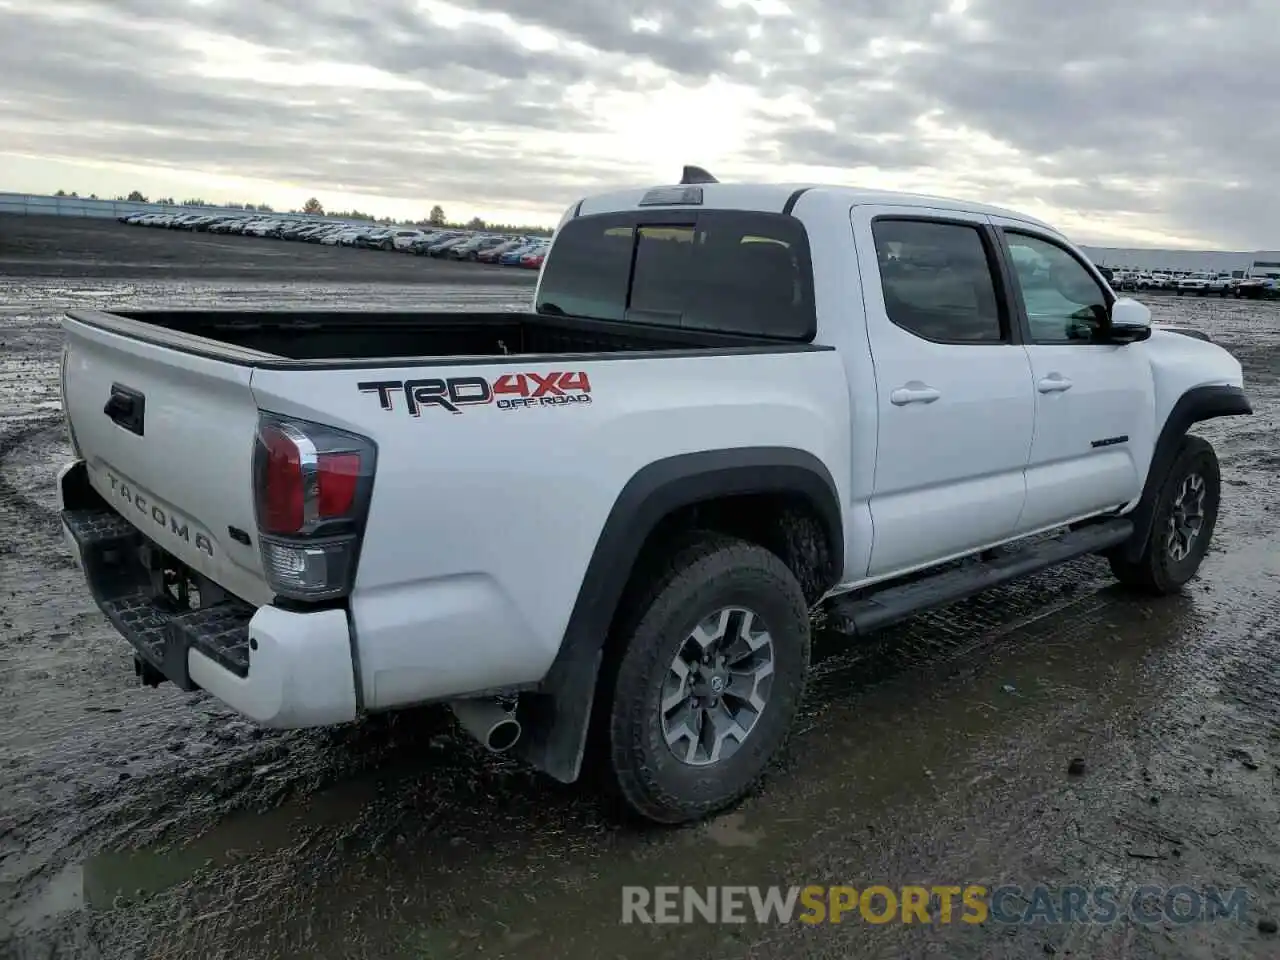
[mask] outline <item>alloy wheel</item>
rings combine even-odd
[[[1173,503],[1168,523],[1167,536],[1167,547],[1170,558],[1176,562],[1181,562],[1190,554],[1204,524],[1205,516],[1204,508],[1206,489],[1205,480],[1197,473],[1190,473],[1183,479]]]
[[[664,740],[678,760],[692,766],[705,766],[731,757],[749,737],[767,706],[774,672],[773,640],[761,617],[745,607],[723,607],[701,620],[688,634],[671,663],[662,687],[660,708]]]

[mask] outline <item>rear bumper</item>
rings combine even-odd
[[[99,608],[133,648],[139,661],[183,690],[202,689],[264,727],[289,728],[329,725],[353,720],[357,713],[356,686],[349,626],[345,610],[299,613],[267,605],[256,609],[231,596],[197,610],[182,607],[159,586],[162,554],[143,534],[101,500],[88,483],[83,461],[74,461],[58,472],[58,491],[64,540],[85,574],[91,592]]]

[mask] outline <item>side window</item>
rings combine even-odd
[[[1005,238],[1010,251],[1013,268],[1026,310],[1032,342],[1041,343],[1079,343],[1089,341],[1100,324],[1105,323],[1108,306],[1106,292],[1079,260],[1058,245],[1030,235],[1005,230]]]
[[[934,342],[965,344],[1004,342],[1007,318],[997,289],[986,244],[978,227],[959,224],[916,220],[878,219],[872,225],[887,315],[891,322],[917,336]]]

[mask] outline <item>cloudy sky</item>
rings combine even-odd
[[[192,196],[297,205],[314,194],[327,205],[417,217],[439,202],[450,216],[553,223],[566,205],[587,192],[624,184],[672,182],[684,162],[700,163],[723,179],[831,182],[940,193],[1013,206],[1053,220],[1081,243],[1280,248],[1280,123],[1280,28],[1274,0],[638,0],[0,0],[0,189]]]

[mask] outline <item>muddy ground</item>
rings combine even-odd
[[[361,957],[683,958],[926,957],[1230,958],[1280,956],[1280,939],[1264,930],[1280,913],[1280,559],[1275,528],[1280,514],[1280,308],[1244,301],[1153,299],[1157,318],[1205,328],[1243,361],[1257,415],[1202,426],[1223,460],[1224,500],[1214,548],[1184,597],[1139,601],[1115,587],[1102,563],[1089,559],[907,624],[858,645],[821,633],[813,682],[791,751],[757,796],[709,824],[669,831],[623,826],[588,789],[558,786],[510,761],[484,756],[437,711],[417,711],[325,731],[261,732],[202,696],[137,687],[127,648],[99,615],[58,539],[52,473],[69,454],[57,413],[58,314],[72,304],[335,302],[493,307],[522,302],[526,291],[469,285],[300,284],[282,268],[266,279],[216,285],[172,271],[163,282],[0,279],[0,952],[23,957]],[[1210,923],[866,925],[621,926],[622,884],[1009,884],[1116,888],[1122,902],[1142,884],[1246,890],[1243,915]],[[376,263],[381,254],[338,250],[338,255]]]

